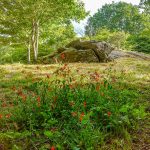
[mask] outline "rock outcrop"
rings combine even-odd
[[[60,48],[55,52],[47,57],[49,63],[61,62],[70,63],[76,62],[87,63],[96,62],[94,63],[102,62],[106,62],[110,60],[109,55],[114,49],[111,45],[105,42],[89,41],[85,41],[75,40],[77,41],[73,41],[64,47]],[[45,58],[42,59],[43,63]]]

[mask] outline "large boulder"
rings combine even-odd
[[[99,62],[99,61],[93,50],[89,49],[85,50],[78,50],[74,48],[66,48],[64,52],[63,51],[64,57],[64,59],[61,58],[61,54],[58,58],[58,59],[63,61],[64,62],[74,63],[75,62],[81,62],[85,63],[83,62],[87,63],[94,62]]]
[[[114,49],[110,44],[105,42],[91,41],[87,41],[75,40],[77,41],[73,41],[64,47],[60,48],[55,52],[52,54],[48,56],[49,61],[48,61],[49,63],[60,62],[69,62],[67,63],[78,62],[86,63],[95,62],[106,62],[110,60],[109,57],[109,55]],[[44,63],[44,59],[43,57],[43,61]]]

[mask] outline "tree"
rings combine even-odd
[[[93,40],[104,41],[109,43],[115,46],[116,48],[121,49],[125,49],[125,47],[126,41],[129,35],[122,31],[113,32],[107,29],[108,28],[104,28],[99,30],[98,30],[95,35],[95,36],[92,37]]]
[[[51,24],[55,22],[60,23],[60,24],[70,20],[76,20],[78,21],[86,16],[86,12],[85,12],[83,3],[79,1],[73,0],[20,0],[14,0],[16,1],[8,0],[1,0],[0,2],[1,8],[0,33],[0,37],[3,42],[11,44],[25,44],[28,48],[28,59],[30,62],[30,46],[34,55],[34,60],[36,61],[38,56],[39,38],[42,33],[42,29],[45,25],[46,24]]]
[[[119,31],[117,32],[113,32],[109,37],[108,42],[115,46],[116,48],[121,49],[125,49],[126,45],[126,41],[129,36],[129,34],[128,34],[123,31]]]
[[[145,11],[146,12],[150,14],[150,1],[148,0],[140,0],[140,8],[143,8]]]
[[[128,39],[128,44],[131,45],[132,45],[132,50],[142,52],[149,53],[150,55],[150,35],[149,37],[150,33],[150,29],[147,29],[143,30],[143,31],[136,35],[131,35]]]
[[[95,40],[102,41],[109,42],[109,38],[112,34],[112,32],[106,28],[104,28],[99,30],[98,30],[95,35],[96,36],[93,36],[94,41]]]
[[[50,24],[45,25],[42,31],[42,34],[40,40],[40,47],[39,45],[40,51],[39,50],[40,56],[48,55],[50,52],[54,51],[59,47],[61,47],[67,44],[71,40],[75,38],[76,34],[75,34],[73,25],[70,23],[66,23],[62,24],[58,23],[54,23],[50,25]]]
[[[97,31],[98,30],[105,27],[110,30],[113,31],[122,31],[132,33],[137,33],[142,30],[145,28],[143,27],[145,27],[143,22],[145,22],[147,21],[140,12],[140,8],[139,10],[138,6],[134,6],[131,4],[130,4],[123,2],[113,3],[112,4],[108,4],[104,5],[101,9],[98,10],[98,12],[88,19],[88,24],[86,27],[86,34],[89,34],[89,31],[93,33],[91,34],[94,35]]]

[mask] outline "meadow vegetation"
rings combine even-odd
[[[150,47],[150,7],[149,0],[141,0],[139,5],[137,6],[123,2],[114,2],[102,6],[94,15],[89,17],[85,31],[80,39],[74,31],[73,21],[79,22],[90,14],[85,10],[83,1],[67,0],[1,0],[0,3],[0,99],[0,150],[150,150],[150,126],[149,122],[150,114],[150,63],[149,59]],[[62,63],[66,56],[61,51],[59,63],[46,65],[42,64],[43,58],[47,58],[59,48],[76,39],[100,41],[104,41],[111,44],[115,48],[114,53],[118,56],[107,63]],[[125,51],[138,51],[134,55]]]
[[[140,123],[145,121],[149,113],[145,111],[148,109],[149,87],[149,65],[148,61],[133,59],[135,58],[126,58],[107,64],[76,64],[42,65],[21,65],[21,64],[1,66],[1,86],[3,87],[1,92],[0,119],[1,132],[0,136],[1,142],[8,149],[49,149],[55,147],[55,149],[106,149],[110,146],[110,149],[117,149],[121,148],[126,149],[134,149],[134,143],[133,141],[135,132],[141,128]],[[121,65],[119,61],[123,63]],[[148,124],[146,123],[143,127]]]

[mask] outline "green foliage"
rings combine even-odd
[[[96,13],[91,17],[90,17],[88,21],[88,25],[86,27],[86,34],[88,35],[92,33],[92,35],[96,33],[96,31],[100,29],[105,27],[112,31],[122,31],[130,33],[137,33],[144,29],[145,27],[144,22],[148,22],[140,12],[139,8],[136,6],[132,6],[134,5],[123,2],[119,2],[115,3],[113,2],[112,4],[108,4],[104,5],[101,9],[99,9],[97,13]]]
[[[65,45],[73,39],[75,38],[75,35],[73,27],[71,24],[64,24],[60,25],[55,23],[55,24],[45,26],[42,32],[42,34],[39,40],[40,44],[39,45],[39,52],[38,56],[40,57],[48,55],[52,52],[56,50],[56,49]],[[1,46],[0,51],[0,64],[11,63],[15,63],[19,62],[23,63],[27,63],[27,49],[25,46],[19,45],[16,45],[12,46]]]
[[[6,0],[1,0],[0,5],[1,5],[0,16],[1,17],[0,24],[0,33],[1,45],[6,45],[6,44],[10,45],[19,44],[23,47],[25,47],[31,51],[28,55],[28,60],[30,63],[30,54],[33,54],[31,55],[35,60],[36,61],[37,60],[39,43],[42,44],[42,43],[39,38],[45,34],[45,33],[41,32],[49,29],[48,28],[44,28],[50,26],[53,24],[62,25],[67,25],[70,20],[74,20],[78,21],[82,19],[86,16],[86,14],[83,3],[79,1],[71,0],[70,1],[62,0],[57,1],[55,0],[46,0],[48,1],[42,0],[17,0],[12,2],[11,0],[5,1]]]
[[[126,33],[122,31],[123,32],[120,31],[118,32],[113,32],[110,36],[109,38],[109,42],[113,45],[114,45],[119,49],[125,49],[126,45],[126,41],[129,36],[130,35]]]
[[[74,73],[79,73],[74,70],[73,71],[65,64],[56,70],[55,79],[50,79],[49,76],[43,80],[32,84],[25,89],[13,87],[16,94],[12,103],[14,108],[3,112],[3,114],[0,113],[0,124],[3,128],[7,123],[7,128],[12,129],[18,128],[21,131],[27,130],[32,134],[31,141],[37,141],[34,139],[41,139],[37,149],[40,149],[41,143],[49,142],[51,146],[54,145],[58,148],[65,149],[96,149],[99,145],[103,144],[104,139],[108,139],[110,134],[114,136],[119,135],[124,137],[127,132],[132,129],[135,129],[137,121],[142,119],[145,115],[144,111],[144,107],[137,106],[135,102],[139,95],[134,91],[123,88],[123,84],[121,82],[125,77],[123,70],[118,78],[110,75],[116,73],[110,68],[104,71],[109,73],[102,79],[96,71],[88,76],[82,75],[77,78],[74,77]],[[15,126],[10,124],[15,121]],[[1,110],[3,109],[2,104],[0,104]],[[77,81],[80,80],[80,83]]]
[[[129,45],[132,45],[132,50],[141,52],[150,53],[150,35],[149,37],[150,33],[150,30],[146,29],[148,30],[145,30],[142,32],[136,35],[133,35],[128,38],[128,41]]]
[[[100,41],[105,41],[110,43],[116,47],[116,48],[121,49],[125,49],[126,43],[127,37],[128,39],[129,34],[126,33],[122,31],[122,32],[120,31],[112,32],[109,30],[105,28],[103,29],[101,29],[96,32],[95,36],[92,37],[92,39]]]
[[[98,30],[93,38],[96,40],[100,41],[104,41],[108,42],[109,40],[109,38],[112,33],[113,32],[109,32],[111,31],[105,28],[102,29]]]
[[[148,0],[140,0],[140,7],[145,10],[143,11],[148,14],[150,14],[150,1]]]
[[[73,25],[69,23],[67,24],[59,24],[58,23],[54,24],[45,26],[45,29],[43,29],[43,33],[40,39],[41,42],[39,50],[39,57],[42,56],[50,54],[51,52],[56,50],[56,49],[65,45],[69,42],[74,39],[76,34],[75,34],[74,30]]]
[[[0,48],[1,53],[0,54],[1,55],[0,60],[0,64],[13,63],[18,63],[16,62],[22,63],[26,63],[27,61],[27,55],[26,51],[27,51],[25,48],[20,46],[19,48],[18,46],[16,47],[5,46],[5,47]]]
[[[11,56],[12,52],[12,49],[8,46],[1,46],[0,49],[0,57],[1,55],[0,60],[0,64],[2,64],[8,62],[6,63],[11,63],[12,61],[12,56],[11,58],[12,54]]]

